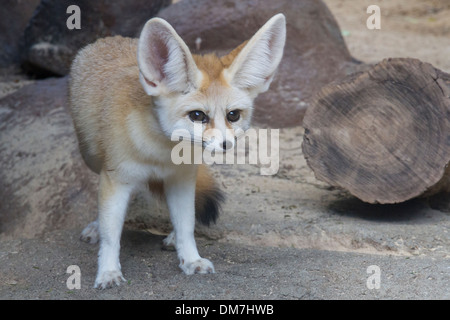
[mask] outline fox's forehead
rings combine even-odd
[[[228,112],[236,109],[243,110],[247,110],[252,108],[252,100],[248,94],[241,90],[232,86],[222,84],[220,81],[212,81],[207,87],[197,90],[186,96],[182,96],[183,98],[181,102],[187,111],[198,110],[202,111],[208,114],[209,116],[224,115]]]
[[[216,85],[229,86],[223,75],[223,71],[230,66],[238,54],[240,52],[247,42],[247,41],[240,45],[228,54],[222,57],[219,57],[215,54],[197,55],[193,55],[193,57],[198,69],[202,72],[203,77],[201,86],[200,90],[205,91],[212,85]]]
[[[202,56],[194,55],[194,60],[198,68],[202,74],[202,80],[201,87],[198,89],[203,92],[206,92],[211,85],[215,85],[230,86],[225,80],[223,76],[223,71],[226,67],[222,62],[219,57],[214,54],[209,54]]]
[[[251,106],[252,103],[250,98],[240,90],[231,86],[224,77],[223,71],[231,65],[237,55],[245,44],[245,42],[227,55],[219,58],[216,54],[198,55],[193,55],[194,60],[203,77],[200,88],[193,94],[192,99],[202,104],[208,112],[215,113],[215,109],[219,108],[224,112],[228,109],[246,109]]]

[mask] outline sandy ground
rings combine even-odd
[[[446,0],[336,0],[326,0],[324,1],[335,16],[350,52],[356,58],[368,63],[375,63],[389,57],[407,57],[416,58],[432,64],[443,71],[450,72],[450,2]],[[369,5],[379,5],[381,15],[381,30],[369,30],[366,26],[366,21],[372,13],[365,12]]]
[[[200,252],[215,262],[217,274],[200,278],[183,276],[177,269],[175,253],[160,250],[161,237],[171,230],[167,216],[158,213],[148,220],[139,220],[143,205],[138,197],[133,204],[137,215],[129,215],[128,231],[124,232],[122,258],[125,277],[129,280],[125,286],[100,293],[92,289],[97,247],[78,242],[79,227],[50,233],[39,239],[16,239],[0,242],[0,298],[51,299],[187,299],[334,299],[338,298],[355,299],[450,299],[449,257],[449,216],[447,212],[431,209],[426,202],[418,200],[395,206],[370,206],[316,180],[304,161],[301,151],[302,127],[280,130],[280,171],[274,176],[260,176],[258,166],[221,166],[215,168],[215,173],[228,197],[220,223],[212,229],[198,229]],[[336,17],[350,51],[354,57],[368,63],[375,63],[387,57],[414,57],[431,63],[436,67],[450,73],[450,3],[445,1],[394,0],[396,1],[326,0],[325,2]],[[0,71],[0,98],[33,81],[12,69]],[[81,266],[83,277],[83,290],[68,290],[65,285],[67,277],[65,270],[70,263]],[[365,283],[367,276],[366,267],[374,264],[380,266],[383,273],[381,290],[369,290]],[[381,9],[381,30],[367,30],[366,25],[366,7],[371,4],[378,4]],[[145,231],[132,231],[135,227],[145,225]]]

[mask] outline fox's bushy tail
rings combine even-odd
[[[197,220],[203,224],[208,226],[212,223],[216,223],[220,213],[222,204],[225,200],[225,196],[223,192],[216,183],[210,171],[206,165],[200,165],[198,171],[196,189],[195,202],[196,216]]]

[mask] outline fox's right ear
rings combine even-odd
[[[147,94],[154,96],[176,92],[185,92],[198,87],[201,80],[201,72],[199,71],[187,46],[169,23],[160,18],[151,18],[145,25],[141,33],[138,44],[137,57],[140,73],[140,81]]]
[[[273,78],[277,68],[282,58],[286,37],[286,20],[284,15],[280,13],[274,16],[262,27],[257,32],[245,45],[234,59],[230,66],[224,72],[226,80],[233,85],[242,89],[246,89],[258,94],[267,90]]]

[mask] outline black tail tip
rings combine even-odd
[[[220,213],[221,207],[225,200],[225,195],[221,190],[217,188],[213,188],[213,189],[206,191],[202,194],[196,196],[196,217],[198,221],[204,225],[209,226],[213,223],[216,223]]]

